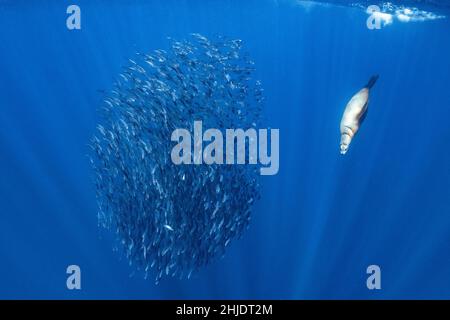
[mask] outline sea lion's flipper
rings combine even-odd
[[[369,81],[365,87],[369,89],[371,89],[376,82],[379,77],[379,75],[375,75],[371,77]]]

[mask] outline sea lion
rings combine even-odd
[[[340,153],[344,155],[347,151],[352,139],[357,132],[360,126],[364,120],[367,114],[368,110],[369,96],[369,92],[377,80],[379,76],[375,75],[371,77],[366,86],[363,87],[360,91],[355,94],[347,104],[342,117],[340,125],[341,138],[340,147]]]

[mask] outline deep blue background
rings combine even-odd
[[[290,1],[75,1],[82,9],[82,31],[66,30],[66,8],[73,1],[3,1],[0,5],[0,298],[450,298],[450,40],[450,23],[448,19],[419,23],[396,23],[381,30],[371,31],[366,28],[367,14],[357,9],[334,7],[315,7],[308,10]],[[278,175],[262,177],[263,197],[254,207],[252,224],[242,239],[233,242],[223,259],[217,260],[189,280],[165,279],[158,285],[140,275],[130,276],[134,269],[112,249],[112,237],[98,229],[95,198],[87,144],[95,129],[102,96],[98,89],[109,90],[127,59],[137,51],[144,52],[168,46],[167,36],[184,40],[193,31],[210,37],[220,34],[242,39],[257,66],[256,76],[262,80],[266,96],[265,114],[271,127],[281,129],[280,171]],[[381,75],[373,90],[368,117],[345,157],[339,154],[339,121],[346,102],[375,72]],[[82,291],[66,290],[66,266],[77,263],[82,268]],[[376,292],[366,289],[366,267],[376,263],[382,268],[382,290]]]

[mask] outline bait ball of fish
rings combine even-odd
[[[193,132],[193,120],[202,120],[205,128],[256,128],[259,122],[262,99],[262,91],[259,81],[252,81],[253,64],[241,51],[241,41],[219,38],[214,42],[198,34],[193,34],[190,40],[181,42],[172,40],[169,51],[157,50],[150,54],[137,54],[119,76],[112,91],[106,97],[101,110],[102,119],[97,131],[91,141],[91,163],[94,168],[100,225],[116,233],[119,246],[130,262],[147,275],[153,267],[157,283],[165,275],[190,278],[192,272],[205,265],[214,257],[222,255],[232,239],[239,237],[248,225],[253,202],[259,198],[258,170],[254,165],[175,165],[171,162],[170,153],[174,143],[170,139],[172,131],[177,128],[185,128]]]

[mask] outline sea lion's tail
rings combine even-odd
[[[371,89],[374,85],[378,79],[379,77],[379,75],[376,75],[372,76],[368,82],[365,87],[369,89]]]

